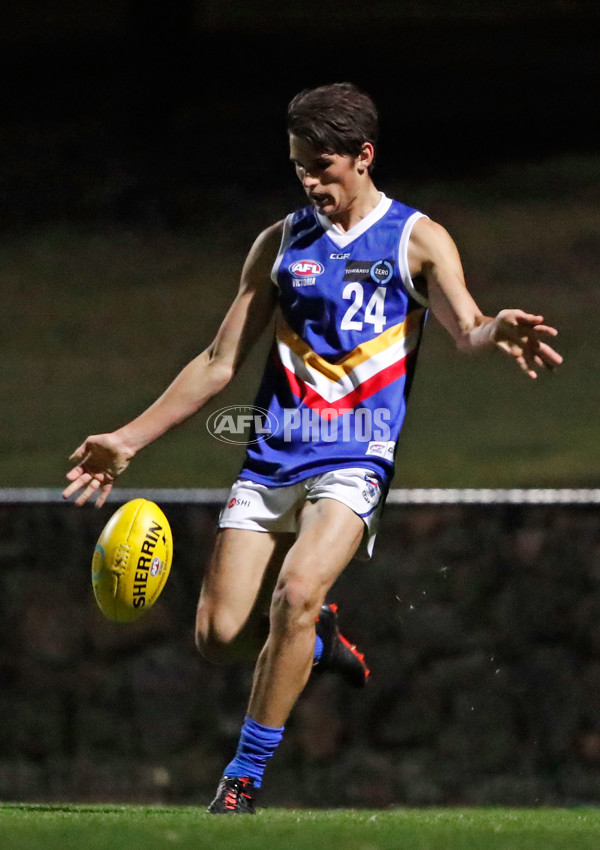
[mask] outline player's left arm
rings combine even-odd
[[[431,310],[436,318],[455,340],[458,349],[465,352],[498,348],[511,356],[529,377],[536,378],[539,370],[546,368],[551,369],[561,364],[563,357],[547,342],[558,334],[557,329],[544,324],[543,316],[531,314],[519,309],[503,309],[494,317],[484,315],[467,289],[460,257],[454,242],[443,226],[423,217],[414,226],[409,244],[409,264],[412,277],[425,281]]]

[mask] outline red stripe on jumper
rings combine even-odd
[[[352,409],[360,403],[391,383],[406,374],[407,359],[409,355],[406,356],[364,381],[361,385],[338,401],[330,402],[301,380],[287,367],[283,366],[291,389],[293,394],[309,407],[318,412],[321,417],[327,420],[331,420],[342,414],[342,410]],[[322,412],[327,409],[327,414]]]

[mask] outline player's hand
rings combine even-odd
[[[499,312],[497,316],[492,320],[491,335],[492,342],[499,348],[515,359],[520,368],[530,377],[535,379],[542,368],[552,370],[563,362],[563,357],[546,341],[557,336],[558,332],[554,327],[543,324],[543,316],[530,314],[518,309],[506,309]]]
[[[114,481],[127,467],[134,454],[119,437],[111,433],[88,437],[68,459],[77,462],[76,466],[67,473],[66,477],[71,483],[63,492],[63,497],[67,499],[78,491],[82,491],[74,503],[80,506],[97,493],[96,507],[101,507],[105,502],[112,489]]]

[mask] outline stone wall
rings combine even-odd
[[[342,628],[366,651],[373,679],[365,691],[354,691],[329,676],[313,677],[290,719],[283,744],[268,769],[262,802],[274,805],[508,804],[535,805],[600,801],[600,526],[597,507],[471,506],[389,507],[372,563],[353,562],[329,597],[339,603]],[[91,589],[90,562],[95,540],[113,508],[77,510],[69,505],[2,506],[0,513],[0,800],[136,801],[205,804],[234,749],[251,681],[249,666],[212,667],[195,654],[192,626],[203,567],[211,547],[217,509],[195,506],[165,506],[175,534],[175,557],[171,576],[159,603],[137,623],[119,626],[106,621],[96,607]]]

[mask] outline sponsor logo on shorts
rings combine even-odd
[[[373,476],[365,474],[364,478],[365,482],[365,488],[362,492],[363,499],[369,503],[378,498],[379,498],[380,490],[379,481]]]
[[[227,507],[229,510],[237,506],[242,507],[251,507],[251,500],[247,499],[242,499],[238,497],[232,497],[229,501]]]
[[[263,408],[253,405],[232,405],[213,412],[207,421],[206,426],[210,434],[221,442],[233,444],[253,444],[267,439],[278,429],[279,423],[274,414]]]
[[[344,278],[344,282],[350,282],[375,283],[379,285],[385,285],[390,281],[394,272],[394,262],[387,260],[381,259],[374,262],[370,260],[369,261],[351,260],[346,263]]]

